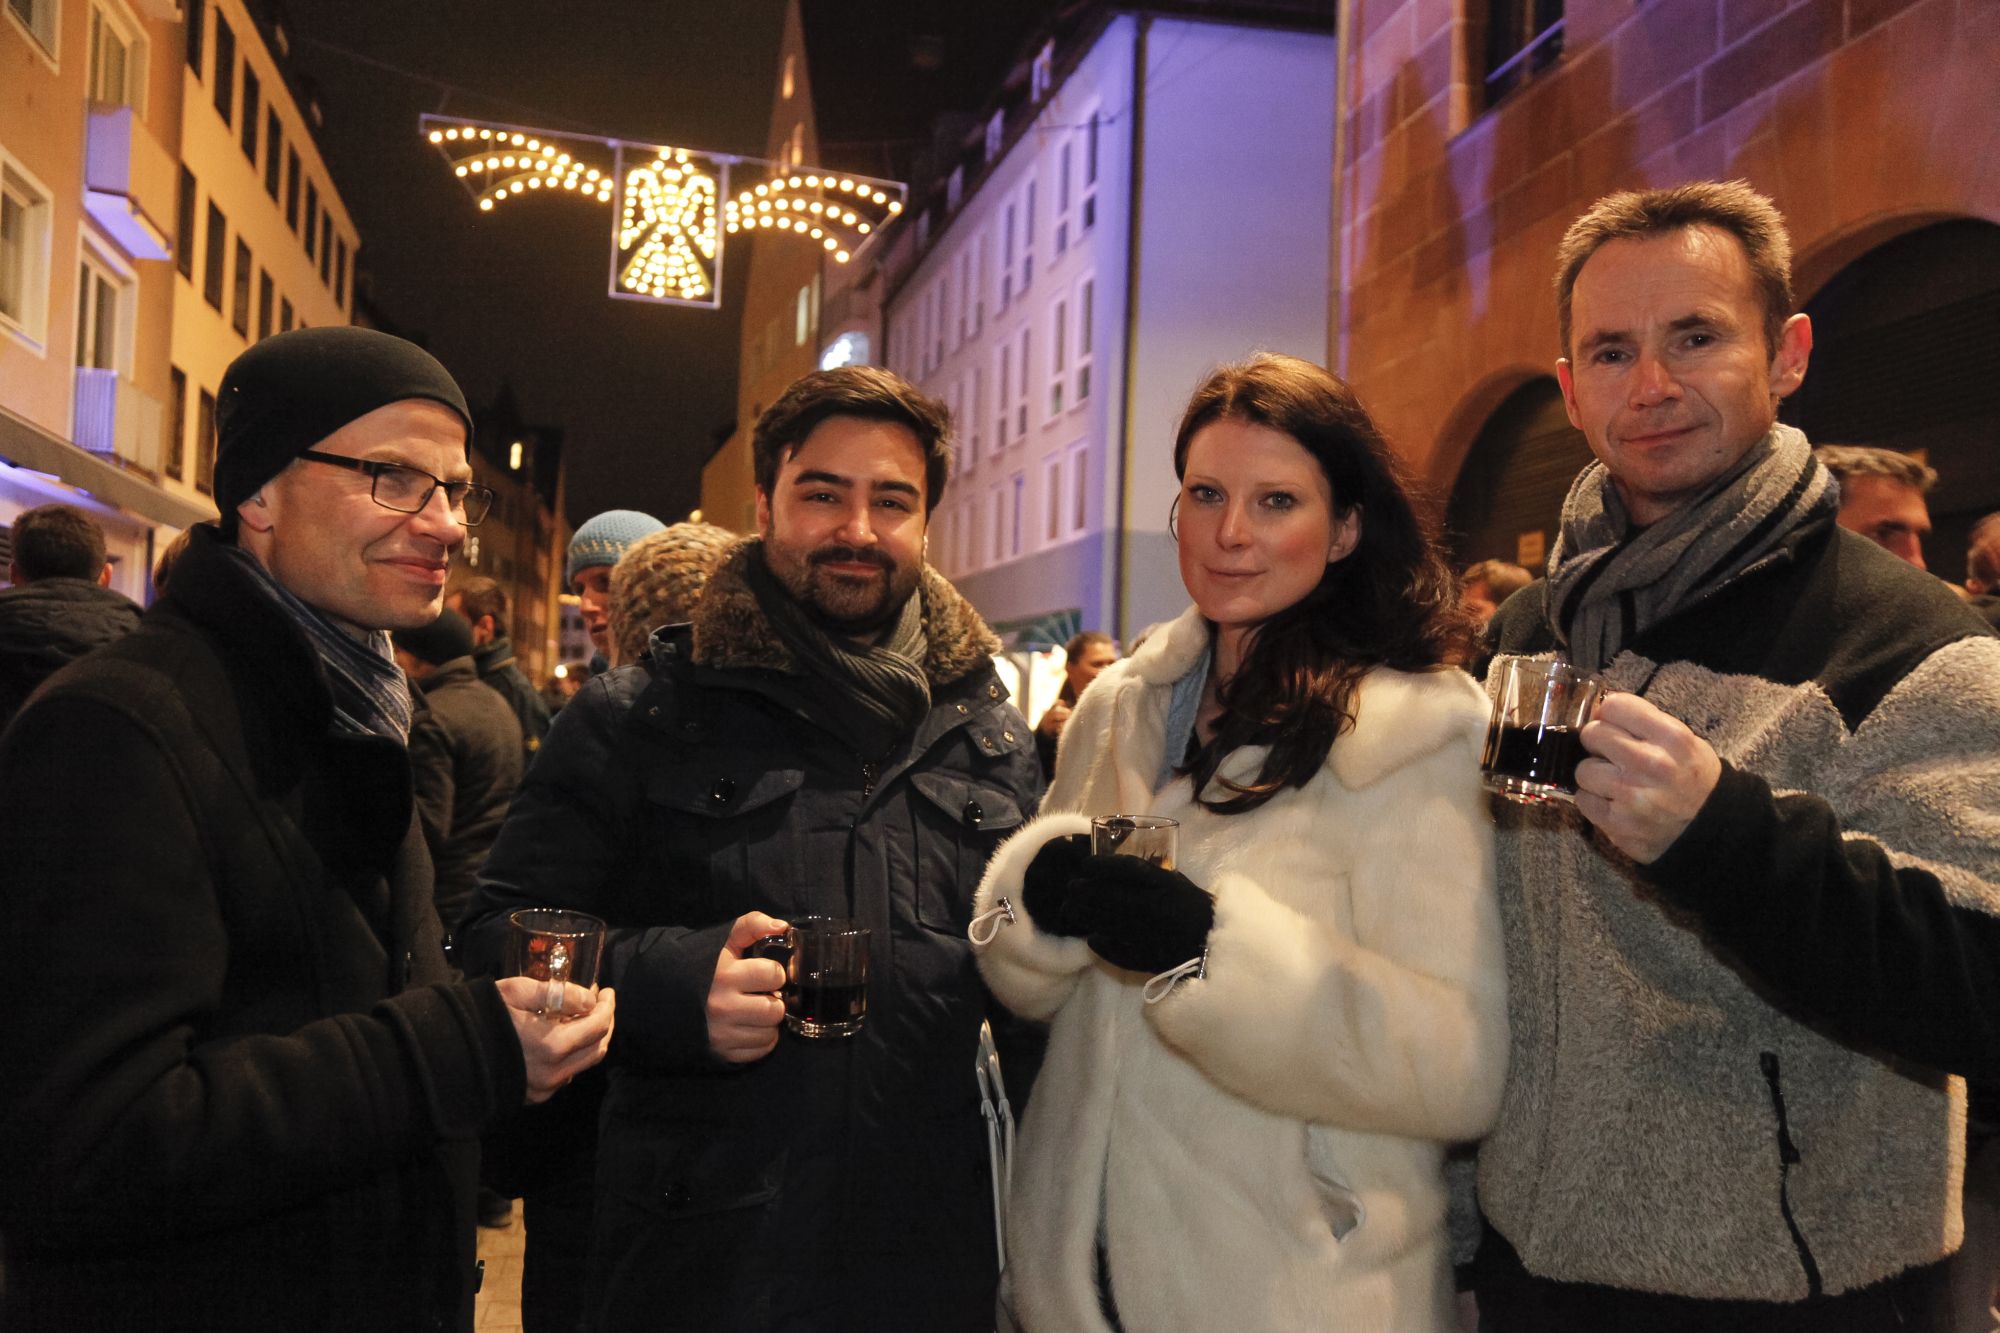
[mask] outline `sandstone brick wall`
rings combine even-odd
[[[2000,0],[1567,0],[1565,52],[1557,63],[1491,110],[1481,110],[1481,25],[1487,0],[1355,0],[1339,254],[1345,279],[1332,330],[1346,371],[1399,448],[1441,494],[1448,492],[1482,423],[1513,388],[1551,370],[1558,348],[1551,280],[1554,249],[1566,225],[1593,199],[1613,189],[1703,177],[1744,177],[1775,199],[1792,226],[1801,301],[1848,262],[1902,231],[1955,215],[2000,222]]]

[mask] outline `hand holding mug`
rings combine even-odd
[[[786,1010],[779,994],[786,981],[786,968],[777,960],[750,952],[761,941],[788,931],[788,922],[754,910],[737,917],[719,955],[706,1006],[710,1050],[729,1063],[749,1063],[768,1055],[776,1044]]]
[[[1721,761],[1711,746],[1682,722],[1636,694],[1610,694],[1600,703],[1594,719],[1581,730],[1581,743],[1589,755],[1576,768],[1576,809],[1622,852],[1640,864],[1649,864],[1663,854],[1692,822],[1721,778]]]
[[[534,1105],[548,1100],[574,1077],[599,1063],[606,1055],[615,1024],[615,992],[610,988],[588,988],[566,982],[561,1007],[567,1021],[555,1022],[547,1015],[548,983],[526,976],[500,978],[496,983],[521,1044],[526,1073],[527,1102]]]

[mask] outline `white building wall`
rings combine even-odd
[[[1130,477],[1125,469],[1128,239],[1133,198],[1134,72],[1142,19],[1116,17],[1049,97],[1032,123],[944,225],[889,305],[887,365],[951,406],[958,425],[959,467],[932,524],[930,560],[999,626],[1075,611],[1077,624],[1125,638],[1186,604],[1165,520],[1177,487],[1171,468],[1172,433],[1188,394],[1210,366],[1264,347],[1323,360],[1333,96],[1331,38],[1155,18],[1145,39],[1147,65]],[[1087,180],[1092,118],[1096,117],[1096,177]],[[1081,338],[1084,285],[1090,290],[1089,337]],[[1055,355],[1058,310],[1064,330],[1060,368]],[[1014,224],[1013,264],[1007,265],[1009,212]],[[1061,178],[1067,149],[1068,207]]]

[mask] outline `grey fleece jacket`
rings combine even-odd
[[[1943,1257],[1959,1246],[1965,1088],[1948,1070],[1990,1071],[2000,1059],[2000,947],[2000,892],[2000,643],[1939,584],[1831,525],[1799,533],[1786,560],[1652,629],[1615,657],[1606,673],[1614,688],[1640,693],[1705,736],[1725,762],[1724,778],[1695,822],[1667,854],[1643,870],[1616,853],[1571,811],[1501,809],[1498,847],[1513,1032],[1509,1079],[1499,1125],[1480,1151],[1480,1205],[1532,1274],[1547,1279],[1709,1299],[1794,1301],[1846,1292]],[[1539,583],[1508,603],[1496,628],[1501,655],[1549,651]]]

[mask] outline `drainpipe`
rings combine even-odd
[[[1327,350],[1328,366],[1345,380],[1347,371],[1345,228],[1348,110],[1353,0],[1336,0],[1336,69],[1332,174],[1330,203],[1329,306]]]
[[[1130,567],[1131,477],[1135,444],[1136,378],[1139,317],[1139,289],[1148,40],[1152,17],[1139,14],[1133,56],[1129,168],[1130,175],[1127,235],[1121,440],[1118,462],[1118,514],[1114,559],[1112,620],[1119,643],[1129,645],[1130,635],[1127,619]]]

